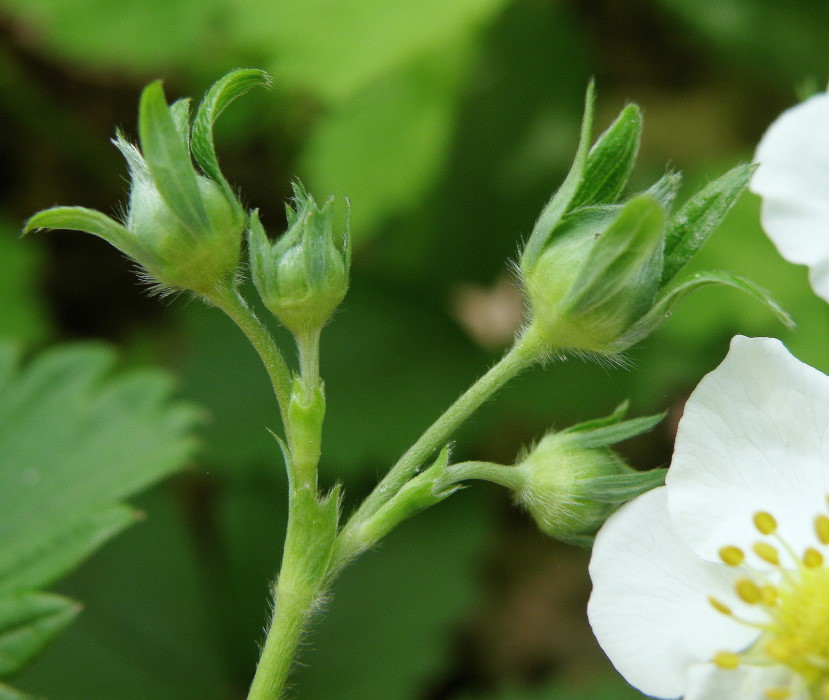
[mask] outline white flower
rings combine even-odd
[[[649,492],[624,506],[608,520],[597,536],[590,567],[594,588],[587,610],[596,638],[620,673],[639,690],[654,697],[693,700],[829,700],[829,396],[829,377],[793,358],[778,340],[737,337],[723,363],[702,380],[688,401],[679,426],[673,461],[664,487]]]
[[[750,184],[750,189],[762,197],[761,224],[783,257],[791,263],[809,265],[811,286],[819,296],[829,302],[829,94],[821,93],[784,112],[771,126],[762,138],[754,158],[760,165]]]

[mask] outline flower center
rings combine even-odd
[[[750,647],[740,652],[724,651],[714,654],[713,663],[724,669],[734,669],[741,665],[768,666],[772,664],[784,665],[792,671],[792,685],[767,687],[764,696],[770,700],[784,700],[795,695],[794,684],[802,682],[812,700],[829,700],[829,565],[824,555],[829,544],[829,516],[820,513],[813,521],[817,544],[798,553],[779,535],[775,518],[767,511],[754,514],[754,526],[763,537],[752,545],[753,552],[772,567],[770,572],[760,572],[745,563],[745,552],[732,544],[722,548],[719,553],[723,563],[745,572],[746,576],[735,579],[734,590],[738,598],[761,613],[761,621],[739,619],[727,605],[714,598],[708,600],[717,611],[760,631],[760,635]]]

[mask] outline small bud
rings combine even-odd
[[[665,469],[638,472],[632,469],[608,446],[648,430],[662,419],[661,415],[621,421],[625,407],[621,409],[608,418],[575,426],[562,432],[547,434],[514,469],[517,475],[514,490],[516,501],[525,507],[544,533],[554,538],[571,544],[584,545],[591,543],[593,534],[620,505],[633,497],[664,483]]]
[[[118,133],[113,141],[128,163],[131,179],[129,203],[125,222],[121,223],[99,212],[81,207],[57,207],[38,212],[26,224],[24,232],[42,228],[61,228],[85,231],[103,238],[140,264],[159,290],[191,290],[209,299],[217,287],[232,281],[238,267],[245,221],[244,210],[219,169],[213,142],[213,128],[216,118],[230,102],[256,85],[267,85],[270,79],[264,72],[250,69],[233,71],[215,83],[205,96],[191,124],[188,99],[179,100],[168,106],[161,83],[157,81],[145,87],[140,99],[138,125],[140,150]],[[199,164],[200,172],[193,166],[193,158]]]
[[[288,207],[289,230],[275,242],[269,242],[255,211],[250,216],[249,244],[250,264],[254,283],[266,307],[296,336],[317,331],[326,323],[343,299],[347,291],[350,262],[350,243],[348,225],[342,235],[335,235],[333,225],[332,200],[328,201],[320,208],[299,183],[294,186],[294,208]]]
[[[515,494],[516,500],[527,509],[541,530],[549,536],[566,542],[579,543],[597,530],[614,509],[613,505],[593,500],[589,489],[585,487],[585,482],[592,478],[625,473],[625,465],[617,455],[607,448],[582,449],[571,440],[553,433],[546,436],[517,467],[523,478],[523,485]]]

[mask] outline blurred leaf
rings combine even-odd
[[[32,700],[31,696],[22,693],[4,684],[0,683],[0,700]]]
[[[333,108],[319,119],[300,159],[300,171],[310,188],[323,199],[331,194],[347,196],[352,204],[352,234],[357,245],[389,216],[411,210],[429,189],[444,160],[456,114],[459,83],[467,64],[468,46],[449,45],[377,81],[354,98]]]
[[[742,0],[661,0],[661,4],[679,16],[706,39],[706,45],[732,63],[739,58],[754,75],[775,76],[783,85],[801,79],[804,74],[815,72],[821,82],[825,82],[829,48],[826,28],[829,24],[829,5],[811,0],[796,0],[782,4],[772,0],[763,0],[747,3]]]
[[[195,55],[205,55],[212,33],[213,24],[223,9],[221,0],[203,0],[195,3],[190,0],[125,0],[115,3],[104,0],[1,0],[6,12],[31,35],[33,42],[47,54],[63,60],[87,65],[99,71],[116,69],[143,76],[150,72],[165,70],[171,65],[187,66]]]
[[[0,225],[0,337],[12,337],[19,342],[32,342],[40,339],[47,334],[49,325],[44,308],[36,287],[36,282],[40,265],[40,249],[35,245],[22,244],[18,239],[18,232],[3,222]]]
[[[22,592],[0,597],[0,678],[6,678],[18,671],[48,645],[73,620],[80,610],[80,605],[64,597],[38,592]]]
[[[17,680],[37,696],[61,700],[87,700],[94,698],[188,700],[221,700],[244,696],[244,688],[231,688],[225,674],[224,659],[214,646],[221,636],[212,626],[215,616],[205,599],[205,572],[196,564],[194,542],[204,545],[210,525],[198,519],[192,522],[200,528],[201,537],[194,539],[182,521],[181,510],[186,500],[172,498],[167,489],[157,488],[139,496],[138,505],[152,515],[141,527],[132,528],[60,583],[61,593],[90,603],[73,626],[54,643],[47,653]],[[221,599],[215,605],[227,605]]]
[[[368,698],[393,698],[397,700],[423,697],[424,687],[434,675],[446,667],[455,631],[475,600],[478,581],[475,571],[490,538],[490,516],[478,494],[464,493],[451,497],[447,502],[407,522],[388,537],[377,551],[368,553],[352,565],[334,585],[332,601],[324,619],[313,630],[313,648],[303,653],[299,661],[308,666],[297,671],[294,681],[298,697],[361,700]]]
[[[109,376],[115,355],[104,346],[80,345],[59,348],[42,354],[4,384],[0,404],[0,581],[9,576],[28,587],[48,584],[126,524],[126,512],[113,510],[113,504],[173,472],[194,449],[192,430],[198,414],[192,406],[170,400],[171,382],[165,374],[151,369]]]
[[[230,32],[242,42],[273,58],[271,69],[277,81],[314,92],[330,103],[342,102],[370,84],[425,56],[437,54],[466,42],[470,35],[493,17],[508,0],[424,0],[415,3],[378,0],[343,1],[339,0],[227,0],[229,7],[233,8]]]

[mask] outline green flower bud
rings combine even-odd
[[[219,184],[201,175],[196,176],[197,190],[210,226],[194,232],[172,211],[150,177],[133,169],[126,227],[140,248],[134,255],[152,279],[157,281],[163,288],[191,290],[207,294],[220,282],[233,276],[238,266],[244,222],[244,216],[240,207],[229,201]],[[115,141],[122,150],[129,145],[122,141]]]
[[[597,530],[614,509],[613,504],[594,500],[589,485],[592,478],[624,474],[629,470],[620,457],[607,448],[582,448],[572,437],[550,432],[516,467],[522,484],[514,493],[516,501],[528,511],[542,532],[553,538],[570,543],[580,543]]]
[[[244,210],[220,170],[213,145],[213,126],[217,117],[231,101],[255,86],[268,84],[269,76],[259,70],[236,70],[216,82],[206,94],[191,123],[188,98],[168,105],[160,82],[152,83],[144,89],[140,100],[138,125],[140,150],[118,133],[113,141],[128,163],[132,181],[126,222],[120,223],[102,213],[81,207],[57,207],[39,212],[27,222],[24,232],[40,228],[62,228],[86,231],[106,240],[140,264],[159,291],[191,290],[209,299],[218,286],[232,282],[238,268],[245,221]],[[200,171],[195,170],[194,159]]]
[[[587,545],[592,542],[592,535],[619,506],[631,498],[664,483],[665,468],[641,472],[631,469],[609,446],[649,430],[663,419],[663,414],[622,421],[628,405],[623,404],[610,416],[577,425],[563,431],[549,433],[515,465],[510,466],[485,462],[464,462],[443,468],[435,482],[434,491],[438,493],[467,479],[482,479],[505,486],[513,492],[516,502],[526,509],[545,534],[570,544]]]
[[[329,319],[347,293],[350,262],[350,237],[347,222],[343,234],[334,234],[332,206],[333,200],[329,200],[320,208],[300,184],[294,186],[294,207],[287,207],[289,227],[286,233],[275,242],[269,241],[259,221],[257,211],[251,214],[248,241],[251,271],[255,285],[265,305],[287,329],[296,335],[304,335],[318,331]]]
[[[618,341],[628,328],[651,308],[658,289],[662,268],[662,251],[665,214],[660,204],[649,195],[642,195],[622,205],[588,207],[576,210],[562,218],[546,246],[524,275],[526,294],[539,333],[558,347],[574,350],[610,354],[621,350]]]
[[[544,533],[554,538],[568,543],[582,545],[591,543],[593,534],[620,505],[631,498],[664,483],[665,469],[640,472],[631,469],[608,445],[649,430],[664,417],[660,415],[621,421],[626,409],[624,405],[611,416],[547,435],[514,467],[515,473],[513,488],[516,501],[526,509]]]
[[[637,155],[642,120],[637,107],[629,104],[589,150],[593,111],[593,85],[588,90],[579,146],[567,178],[542,211],[522,252],[519,267],[529,312],[529,329],[540,353],[570,351],[614,356],[649,334],[668,317],[678,301],[690,291],[716,283],[741,289],[768,306],[786,326],[792,321],[767,293],[749,281],[723,272],[698,273],[685,281],[673,282],[676,273],[688,262],[729,211],[747,185],[754,168],[742,164],[708,185],[671,215],[669,208],[679,186],[679,175],[670,172],[646,192],[619,202]]]

